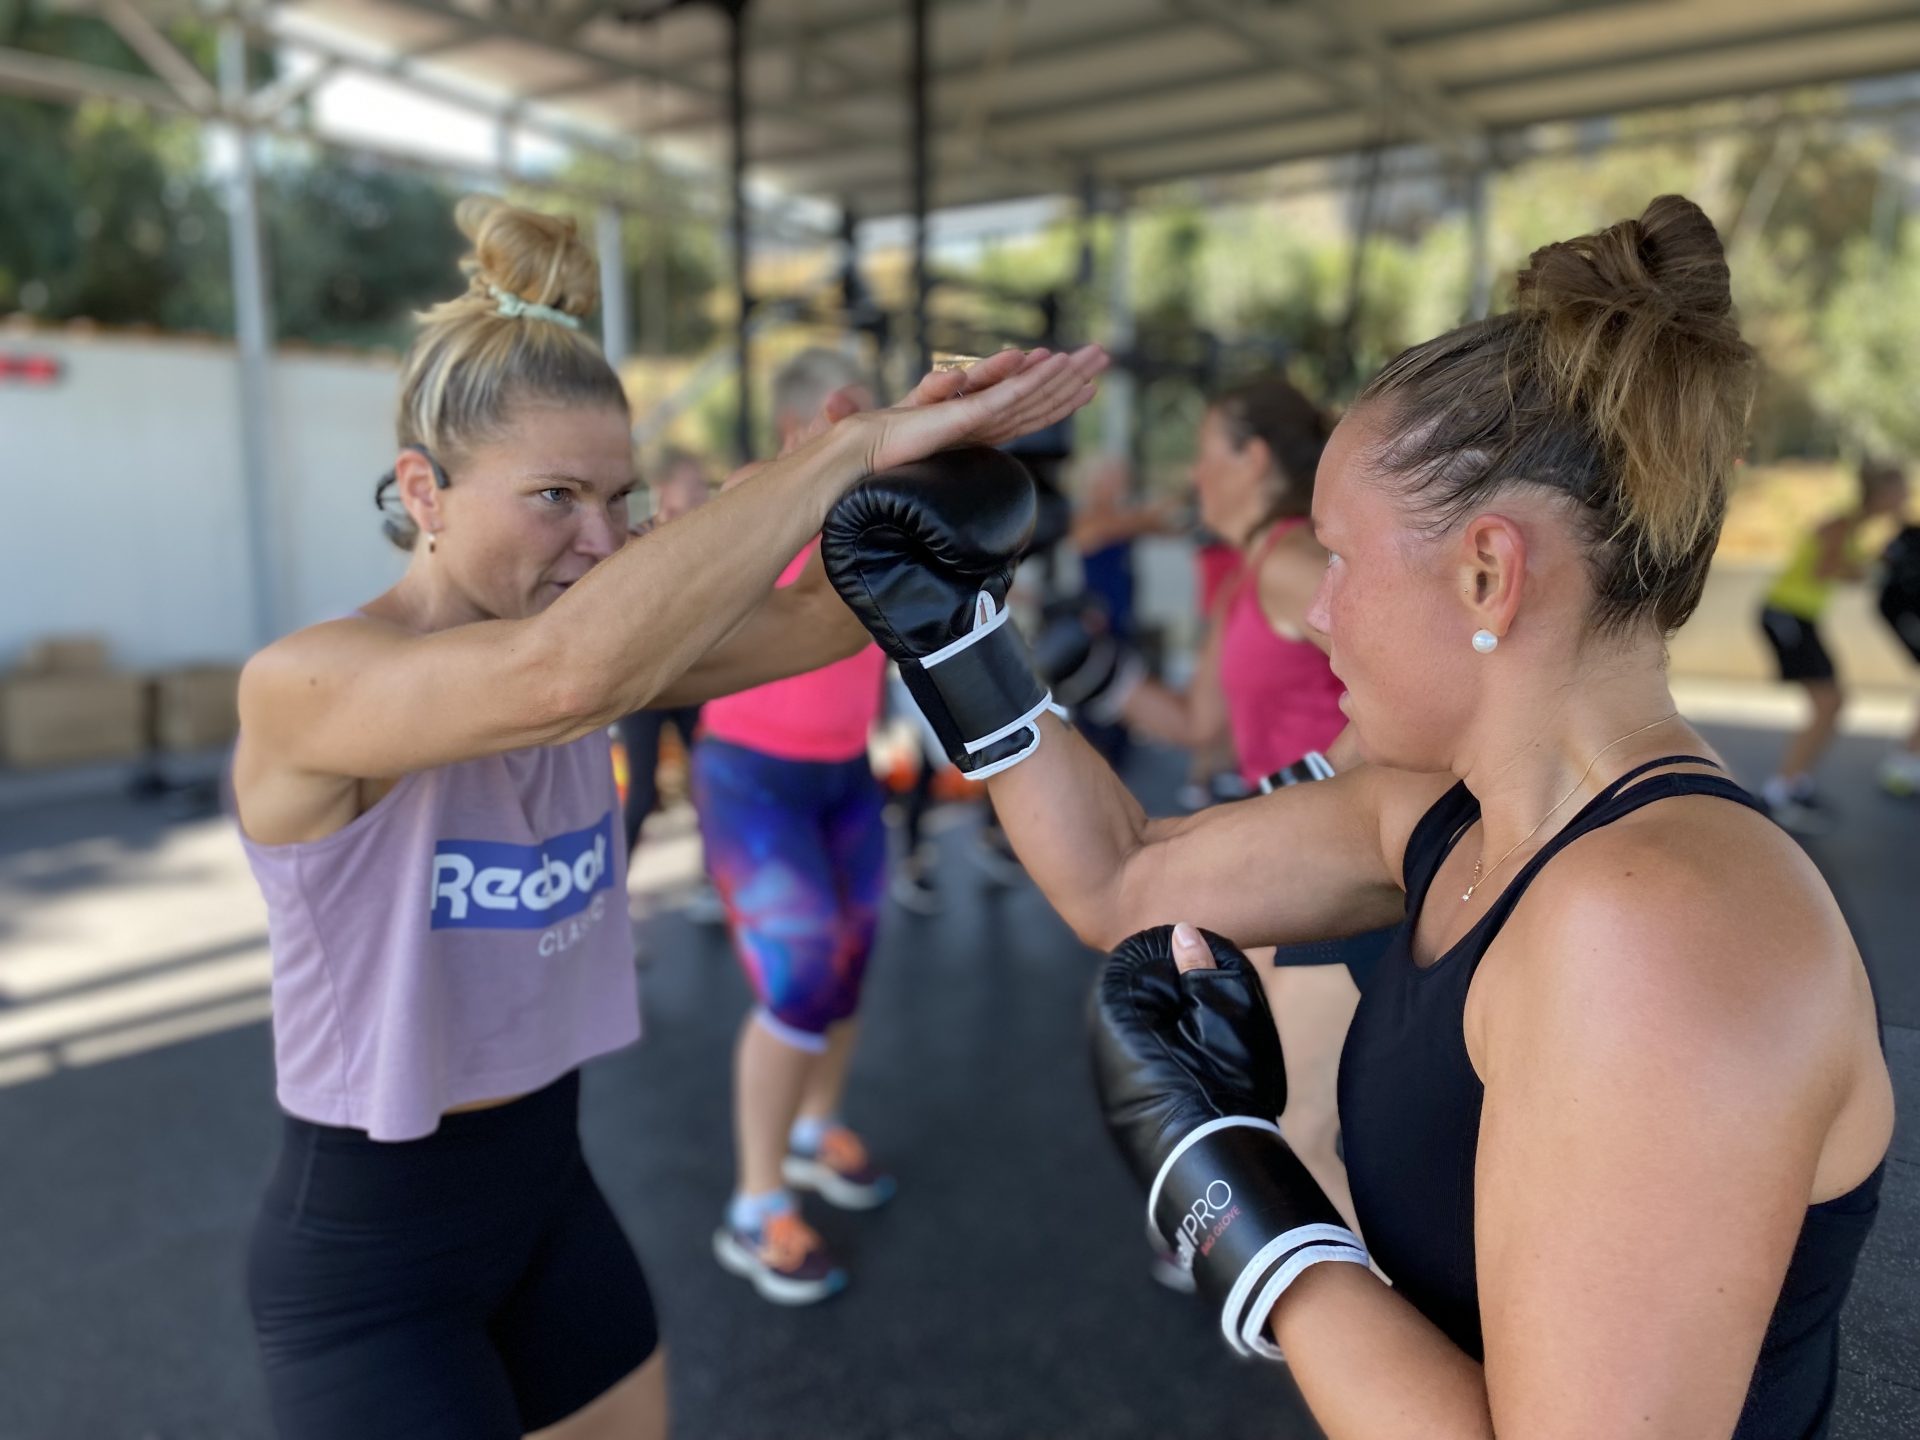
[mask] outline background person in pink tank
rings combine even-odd
[[[881,709],[884,655],[871,644],[846,660],[717,701],[707,708],[692,762],[692,789],[709,873],[725,904],[735,948],[758,1002],[743,1022],[735,1052],[733,1114],[737,1185],[712,1243],[718,1261],[776,1304],[811,1304],[843,1289],[847,1274],[799,1211],[795,1190],[811,1190],[843,1209],[872,1209],[890,1198],[894,1182],[871,1163],[864,1145],[840,1117],[860,993],[884,894],[887,843],[881,788],[868,763],[868,734]],[[771,409],[783,451],[801,443],[829,409],[872,404],[856,366],[841,352],[813,347],[789,359],[774,377]],[[815,543],[788,565],[782,584],[800,574],[818,548]]]
[[[624,916],[625,855],[605,727],[640,706],[691,703],[831,662],[864,647],[865,635],[816,571],[777,591],[773,580],[860,477],[962,443],[1000,443],[1084,404],[1103,357],[999,356],[963,376],[932,376],[899,408],[843,419],[710,505],[655,534],[626,544],[631,467],[628,408],[619,380],[579,323],[597,304],[597,265],[568,222],[476,198],[458,211],[473,246],[466,293],[429,313],[404,365],[388,533],[411,557],[399,583],[354,614],[277,640],[245,667],[233,778],[238,817],[269,908],[283,1149],[250,1243],[249,1296],[277,1431],[296,1440],[562,1440],[666,1434],[664,1369],[646,1279],[579,1151],[577,1066],[638,1035],[630,937]]]
[[[1241,776],[1251,784],[1315,751],[1327,752],[1345,728],[1340,685],[1307,615],[1328,558],[1309,527],[1314,475],[1332,425],[1313,403],[1285,379],[1271,376],[1221,394],[1204,414],[1191,471],[1205,528],[1235,543],[1243,559],[1235,576],[1224,586],[1191,685],[1181,693],[1150,679],[1135,686],[1120,708],[1129,727],[1163,741],[1201,750],[1230,734]],[[1252,950],[1281,1029],[1287,1069],[1288,1105],[1281,1125],[1297,1154],[1343,1211],[1351,1216],[1351,1200],[1335,1144],[1338,1133],[1336,1086],[1339,1053],[1359,995],[1348,969],[1318,947]]]

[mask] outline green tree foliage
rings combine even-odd
[[[466,246],[451,217],[457,192],[442,184],[324,151],[319,156],[272,169],[263,186],[262,203],[271,260],[276,327],[280,336],[318,343],[405,344],[414,312],[460,293],[466,285],[456,265]]]
[[[109,324],[167,324],[200,329],[214,319],[179,301],[191,291],[195,246],[219,217],[204,186],[180,165],[194,150],[194,126],[185,122],[157,122],[135,107],[94,103],[78,108],[5,97],[0,105],[0,215],[0,311],[21,310],[54,318],[85,316]],[[0,0],[0,45],[136,74],[145,69],[112,31],[96,19],[18,0]],[[201,33],[183,39],[190,50],[207,48]]]
[[[1849,241],[1839,254],[1838,277],[1817,321],[1814,338],[1826,362],[1812,377],[1813,396],[1849,444],[1881,453],[1920,457],[1920,225],[1908,220],[1897,243],[1890,249],[1865,236]]]
[[[91,101],[78,107],[0,97],[0,215],[0,313],[17,310],[54,320],[83,318],[106,325],[231,332],[228,216],[206,166],[205,135],[196,121],[156,118],[134,105]],[[436,182],[301,145],[267,147],[261,169],[260,196],[277,330],[282,338],[363,344],[403,341],[411,312],[457,291],[460,240],[450,218],[455,191]],[[145,70],[108,27],[86,16],[0,0],[0,43],[138,74]],[[171,37],[204,69],[211,68],[213,40],[206,27],[181,27]]]

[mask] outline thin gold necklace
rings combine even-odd
[[[1533,838],[1544,825],[1582,786],[1601,758],[1618,746],[1676,717],[1679,712],[1675,710],[1619,737],[1598,751],[1575,783],[1541,818],[1531,830],[1510,848],[1483,874],[1483,859],[1476,859],[1472,881],[1460,897],[1463,903],[1470,901],[1483,879],[1497,872],[1515,852]]]

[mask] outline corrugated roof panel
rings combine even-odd
[[[1382,141],[1475,144],[1480,130],[1920,66],[1920,5],[1914,0],[1380,0],[1265,6],[1222,0],[933,0],[930,40],[940,204],[1072,191],[1086,172],[1122,183],[1339,153]],[[481,7],[477,0],[303,0],[277,8],[282,17],[311,16],[377,50],[428,50],[433,73],[459,76],[617,133],[650,133],[684,153],[726,157],[726,27],[714,6],[685,5],[644,24],[623,24],[608,11],[565,34],[530,8]],[[757,174],[833,199],[846,195],[868,209],[902,203],[908,191],[907,6],[904,0],[756,0],[748,13],[750,158]]]

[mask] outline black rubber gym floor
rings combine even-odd
[[[866,1217],[812,1212],[855,1270],[850,1292],[811,1311],[775,1310],[715,1266],[706,1246],[729,1183],[728,1052],[748,995],[721,934],[664,914],[644,929],[646,1041],[589,1069],[584,1104],[589,1156],[650,1270],[670,1345],[678,1435],[699,1440],[853,1440],[906,1437],[1281,1439],[1316,1434],[1282,1369],[1233,1362],[1194,1304],[1154,1286],[1146,1272],[1139,1202],[1096,1122],[1085,1063],[1081,1004],[1095,964],[1029,887],[995,892],[968,859],[970,823],[942,834],[948,915],[927,921],[890,911],[872,976],[848,1113],[902,1182],[893,1206]],[[250,1440],[267,1434],[240,1289],[241,1247],[274,1137],[267,1033],[260,1025],[0,1089],[0,1436],[7,1440]],[[1883,799],[1869,785],[1877,745],[1849,740],[1836,755],[1830,781],[1846,807],[1840,835],[1810,847],[1836,881],[1876,973],[1905,1120],[1845,1331],[1837,1440],[1920,1436],[1920,1146],[1911,1117],[1920,1100],[1920,988],[1915,935],[1920,806]],[[106,803],[47,817],[5,816],[0,856],[64,833],[152,834],[152,812]],[[1764,772],[1779,736],[1720,728],[1714,735],[1749,780]],[[1165,794],[1171,767],[1150,755],[1136,769],[1146,794]]]

